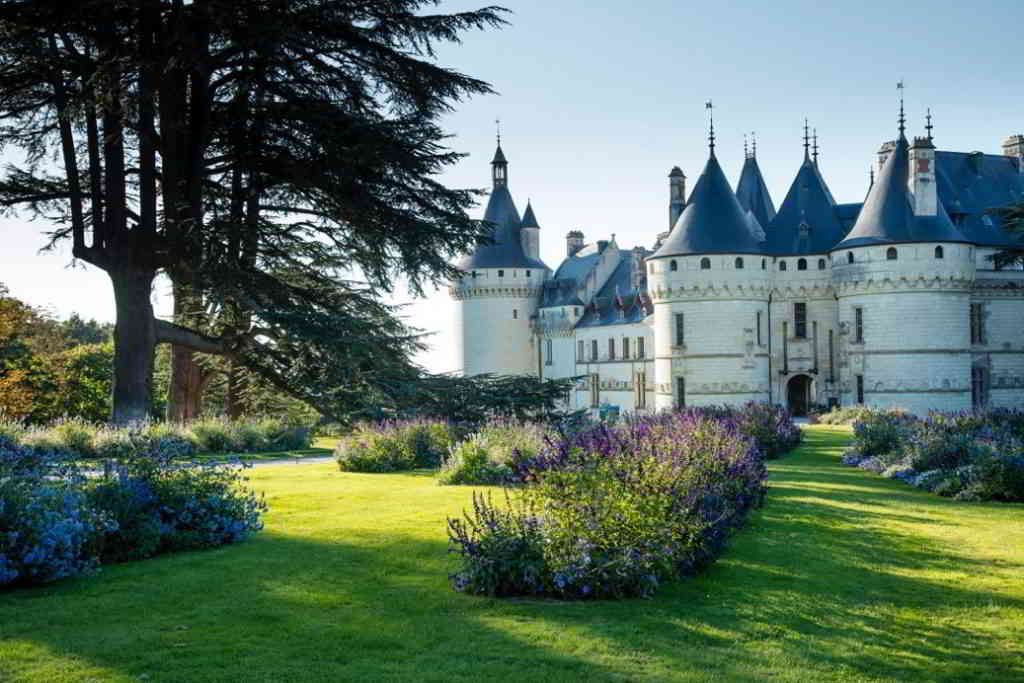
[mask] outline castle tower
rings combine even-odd
[[[524,214],[521,225],[522,244],[524,253],[529,258],[540,261],[539,242],[540,227],[535,216],[531,203],[529,200]]]
[[[916,138],[912,149],[904,135],[901,110],[900,135],[887,156],[850,233],[831,251],[833,280],[836,291],[840,332],[840,385],[843,405],[864,403],[875,406],[904,408],[921,415],[928,410],[965,410],[971,408],[971,291],[975,275],[973,246],[953,224],[936,197],[934,166],[935,150],[929,138]]]
[[[456,302],[456,332],[457,354],[463,375],[487,374],[536,375],[539,370],[539,345],[535,342],[532,327],[542,288],[550,272],[543,261],[527,252],[537,243],[530,239],[530,231],[536,234],[539,229],[530,209],[527,215],[535,227],[528,227],[524,238],[523,223],[508,188],[508,163],[499,143],[492,161],[492,189],[483,220],[493,226],[490,243],[479,245],[456,265],[463,275],[449,285],[449,293]]]
[[[682,170],[678,166],[674,166],[670,172],[669,177],[670,194],[669,215],[669,230],[672,229],[685,207],[686,177]]]
[[[648,260],[648,291],[654,305],[654,321],[656,408],[660,409],[686,405],[741,404],[749,400],[768,400],[768,371],[766,354],[757,348],[757,323],[767,324],[768,274],[761,269],[760,248],[750,229],[749,220],[726,179],[712,148],[710,157],[671,233]]]

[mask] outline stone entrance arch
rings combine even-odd
[[[803,417],[807,416],[811,403],[811,393],[812,379],[809,375],[800,374],[790,378],[787,383],[787,407],[791,414],[796,417]]]

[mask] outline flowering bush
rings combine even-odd
[[[798,446],[802,439],[802,433],[793,420],[787,409],[781,406],[762,402],[750,402],[741,407],[723,406],[688,408],[682,411],[692,414],[709,416],[735,426],[741,433],[754,439],[764,458],[776,458]]]
[[[457,444],[443,461],[439,480],[440,484],[468,484],[491,485],[513,482],[520,463],[531,460],[539,454],[548,439],[555,435],[544,427],[534,423],[523,423],[506,419],[495,419],[486,423],[470,439]]]
[[[456,442],[455,429],[448,423],[440,421],[418,420],[362,423],[350,434],[341,439],[335,451],[335,456],[341,471],[368,472],[389,472],[413,469],[419,467],[437,467]]]
[[[481,594],[549,595],[566,598],[649,596],[662,582],[697,570],[720,554],[729,535],[763,499],[765,470],[757,445],[735,425],[690,411],[632,420],[615,428],[604,425],[549,441],[536,457],[518,462],[514,469],[517,479],[530,483],[516,494],[520,503],[500,513],[476,500],[473,513],[464,519],[449,519],[449,535],[453,550],[462,556],[463,565],[451,578],[456,589]],[[514,555],[509,548],[521,549],[523,556]]]
[[[964,500],[1024,501],[1024,415],[1018,411],[1001,410],[975,413],[932,413],[925,420],[894,413],[873,412],[854,426],[854,444],[842,457],[843,464],[854,466],[942,495]]]
[[[42,583],[79,574],[105,562],[144,558],[162,552],[210,547],[239,541],[262,527],[262,515],[267,507],[263,500],[244,487],[240,468],[223,463],[190,464],[182,462],[184,444],[173,439],[150,439],[136,433],[136,442],[128,445],[131,456],[103,463],[102,472],[94,471],[87,477],[78,471],[74,461],[61,455],[7,443],[0,445],[0,585]]]

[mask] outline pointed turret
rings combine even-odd
[[[691,193],[686,207],[668,236],[652,258],[679,255],[710,253],[760,253],[759,245],[751,233],[747,216],[732,190],[712,150],[706,165]]]
[[[770,253],[781,255],[817,253],[827,252],[843,238],[843,229],[837,213],[835,201],[808,149],[805,128],[804,157],[803,162],[776,216],[766,229],[767,237],[765,248]]]
[[[670,191],[670,204],[669,208],[670,214],[669,231],[672,228],[685,207],[685,196],[686,176],[678,166],[674,166],[671,170],[669,175]]]
[[[908,190],[909,168],[909,145],[904,133],[903,116],[901,111],[900,136],[884,163],[851,231],[837,247],[843,248],[876,244],[908,242],[963,242],[968,241],[952,223],[940,204],[935,215],[915,215],[911,195]]]
[[[482,220],[493,225],[492,243],[478,245],[472,254],[462,259],[456,266],[463,271],[488,268],[539,268],[544,269],[548,267],[537,257],[533,257],[524,249],[521,219],[507,185],[507,170],[508,164],[499,142],[492,163],[492,177],[494,186]]]
[[[539,248],[539,233],[540,227],[537,221],[529,199],[521,224],[521,238],[524,251],[529,258],[540,261]]]
[[[751,213],[762,227],[767,227],[776,214],[776,210],[760,170],[755,156],[748,156],[745,161],[737,187],[736,193],[738,201],[743,208]]]
[[[521,228],[534,228],[539,229],[540,227],[535,216],[531,201],[528,200],[528,204],[523,216],[521,224]]]

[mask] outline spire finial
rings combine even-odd
[[[814,164],[817,165],[818,161],[819,150],[818,145],[816,127],[813,130],[813,137],[812,156]]]
[[[805,160],[809,159],[809,127],[808,120],[809,119],[805,118],[804,131],[803,143],[805,154]]]
[[[901,139],[905,137],[905,124],[904,101],[903,93],[904,89],[904,81],[901,79],[897,84],[897,88],[899,92],[900,109],[899,116],[899,131]]]
[[[707,100],[704,108],[709,111],[709,143],[710,155],[714,157],[715,140],[713,120],[713,104],[711,100]]]
[[[926,119],[927,122],[925,127],[927,132],[927,135],[929,142],[933,142],[933,136],[932,131],[933,127],[932,122],[932,116],[929,108],[927,108]]]
[[[756,132],[752,131],[751,133],[752,141],[752,158],[756,159],[757,145],[756,136]]]
[[[500,118],[495,118],[496,130],[496,136],[497,144],[500,148],[501,140],[501,127]]]
[[[748,138],[746,133],[743,137],[744,151],[744,158],[749,159],[750,157],[748,145]]]

